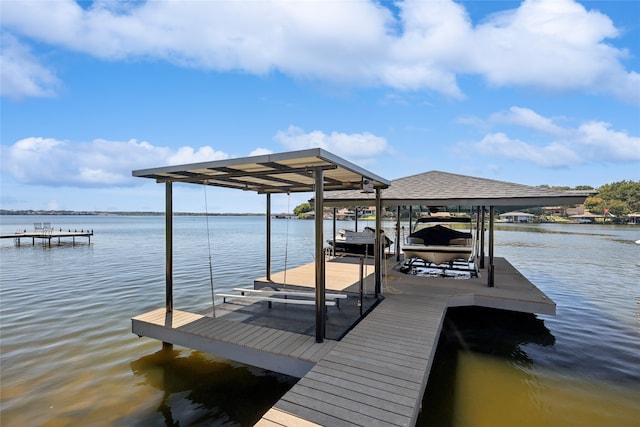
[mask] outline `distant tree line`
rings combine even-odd
[[[616,216],[623,215],[630,213],[640,212],[640,181],[636,182],[630,181],[621,181],[601,186],[598,190],[598,194],[592,197],[587,198],[585,202],[585,208],[595,214],[602,215],[606,211]]]

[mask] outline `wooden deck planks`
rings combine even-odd
[[[405,403],[399,403],[398,400],[388,394],[383,394],[381,390],[376,390],[377,394],[372,394],[370,388],[355,387],[351,384],[345,384],[345,387],[336,387],[334,383],[329,383],[315,380],[309,377],[305,377],[299,382],[300,386],[307,389],[306,395],[310,396],[312,392],[333,398],[334,396],[346,401],[353,402],[363,407],[380,408],[384,408],[384,412],[390,412],[393,414],[404,416],[413,409],[413,399],[405,399]]]
[[[337,418],[349,425],[412,425],[415,421],[427,378],[445,311],[446,300],[441,299],[427,303],[386,299],[367,317],[329,351],[273,408],[289,411],[312,422],[325,425]]]
[[[320,378],[325,381],[340,385],[344,382],[361,386],[368,388],[373,392],[392,393],[395,399],[407,398],[412,400],[415,399],[415,395],[419,390],[419,385],[410,387],[408,383],[398,380],[394,377],[384,377],[384,376],[351,369],[344,370],[342,366],[337,366],[331,369],[330,364],[318,364],[307,376],[311,378]],[[349,385],[344,386],[349,388]]]
[[[274,408],[270,409],[256,425],[259,427],[271,427],[293,425],[301,427],[319,427],[319,425],[308,421],[289,413]]]
[[[248,364],[300,377],[304,375],[319,359],[333,348],[335,341],[327,340],[321,344],[317,344],[314,337],[252,324],[226,320],[175,310],[168,314],[165,309],[158,309],[132,318],[132,331],[137,334],[215,354]]]
[[[168,318],[163,308],[134,318],[165,327],[173,327],[195,335],[221,340],[254,351],[262,351],[266,354],[279,355],[315,363],[305,376],[256,424],[261,426],[374,425],[413,425],[416,420],[447,306],[476,305],[526,311],[540,308],[544,314],[555,309],[555,304],[507,263],[497,259],[496,266],[500,268],[500,280],[493,289],[482,285],[482,278],[464,281],[426,280],[416,277],[388,278],[392,284],[381,303],[339,342],[326,342],[318,346],[313,337],[257,326],[211,318],[184,312],[175,312]],[[358,264],[337,265],[330,267],[340,286],[357,281]],[[303,275],[312,287],[312,277],[306,265],[296,271],[287,271],[288,283],[297,282]],[[502,276],[509,276],[505,282]]]
[[[325,270],[326,290],[337,291],[342,291],[358,282],[360,273],[359,264],[353,263],[331,262],[325,262]],[[270,282],[264,277],[258,278],[255,282],[261,284],[267,284],[288,285],[312,288],[315,288],[315,266],[313,263],[287,270],[285,279],[285,271],[272,274]],[[373,267],[368,266],[368,274],[373,273]]]
[[[373,383],[372,382],[366,383],[357,381],[353,381],[353,377],[349,378],[345,378],[316,371],[308,373],[302,380],[307,384],[321,383],[331,387],[337,385],[342,389],[352,392],[364,393],[374,397],[408,407],[412,406],[414,402],[413,396],[415,393],[409,393],[409,395],[398,393],[399,390],[406,391],[402,389],[398,388],[389,391],[386,386],[381,389],[379,382]],[[315,383],[307,383],[312,380]]]
[[[375,408],[362,404],[356,400],[347,399],[300,386],[293,389],[283,397],[276,406],[282,410],[291,410],[292,405],[307,409],[303,411],[304,418],[321,425],[330,426],[336,425],[385,426],[395,425],[400,426],[408,425],[410,421],[408,417],[404,417],[379,408]],[[304,416],[305,411],[309,414]]]

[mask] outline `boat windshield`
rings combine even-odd
[[[438,225],[453,229],[462,229],[460,228],[471,229],[471,217],[425,217],[423,218],[419,218],[415,224],[413,230],[414,233],[420,230]]]

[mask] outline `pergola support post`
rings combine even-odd
[[[266,280],[269,281],[271,280],[271,194],[267,192],[266,197],[266,267]]]
[[[323,194],[324,178],[324,172],[322,168],[314,168],[315,188],[315,264],[316,269],[315,273],[316,301],[316,326],[315,331],[316,343],[322,343],[325,335],[325,282],[324,261],[323,238],[323,216],[324,198]]]
[[[166,298],[166,312],[173,312],[173,219],[172,196],[172,181],[167,181],[165,185],[165,232],[166,236],[165,259],[165,276]]]

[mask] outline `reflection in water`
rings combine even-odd
[[[155,353],[142,357],[131,363],[131,370],[138,377],[143,377],[143,385],[149,385],[161,391],[162,395],[155,413],[139,414],[140,425],[159,425],[160,418],[166,426],[229,425],[253,425],[297,380],[291,377],[246,366],[195,351],[178,350],[168,346]]]
[[[640,410],[637,405],[640,400],[640,392],[625,391],[618,389],[610,384],[592,382],[560,377],[553,372],[544,372],[511,366],[503,360],[475,353],[462,352],[459,357],[455,381],[454,405],[455,409],[452,425],[459,426],[559,426],[599,427],[604,426],[636,426]]]
[[[164,305],[164,217],[73,216],[39,217],[0,215],[0,231],[10,233],[35,221],[48,221],[63,227],[88,227],[96,230],[95,240],[70,246],[15,245],[9,238],[0,243],[0,414],[2,427],[70,426],[248,425],[256,421],[296,380],[178,347],[159,353],[157,341],[133,336],[129,318]],[[640,254],[640,227],[545,224],[528,225],[500,224],[496,233],[496,256],[504,257],[557,303],[557,316],[493,317],[482,311],[464,312],[455,321],[451,315],[430,376],[421,425],[439,426],[562,425],[635,426],[640,418],[640,288],[637,283]],[[237,286],[249,285],[263,272],[257,260],[264,260],[264,217],[216,217],[211,220],[216,292],[226,292]],[[177,217],[175,221],[174,303],[183,310],[198,312],[211,306],[208,264],[202,254],[207,252],[205,217]],[[283,270],[288,247],[288,267],[313,262],[313,221],[273,221],[272,271]],[[331,238],[331,221],[325,223],[326,238]],[[353,222],[344,222],[340,227],[353,228]],[[386,232],[394,235],[392,222]],[[237,245],[240,240],[253,245]]]
[[[553,349],[557,343],[555,338],[540,319],[533,315],[477,308],[456,308],[448,311],[423,403],[429,410],[420,414],[418,426],[582,426],[633,426],[640,416],[640,391],[618,386],[613,379],[609,381],[578,378],[540,366],[538,352],[545,352],[544,348]],[[551,353],[547,349],[543,357],[549,357]]]

